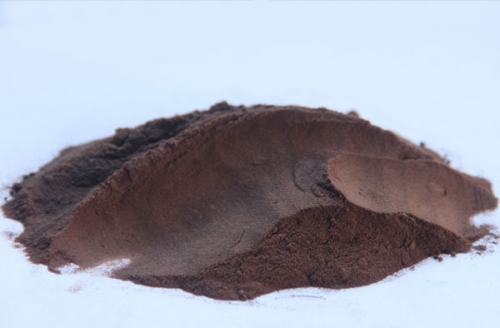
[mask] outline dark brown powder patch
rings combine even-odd
[[[2,207],[6,215],[21,222],[26,230],[16,240],[24,245],[32,262],[45,264],[56,273],[61,266],[71,263],[88,268],[116,259],[129,258],[132,264],[115,272],[115,277],[153,286],[176,287],[198,294],[221,299],[249,299],[278,289],[312,286],[331,288],[344,288],[370,284],[430,256],[470,251],[472,241],[490,232],[488,227],[477,228],[470,224],[470,217],[477,213],[495,208],[497,203],[488,181],[456,172],[447,166],[445,160],[429,149],[417,146],[354,115],[346,115],[324,109],[264,106],[236,107],[221,102],[206,111],[152,121],[133,129],[118,129],[114,136],[63,150],[58,157],[11,187],[12,198]]]
[[[311,286],[337,289],[361,286],[376,282],[404,268],[410,267],[428,257],[443,253],[467,252],[471,246],[467,241],[438,226],[405,214],[378,214],[363,209],[348,202],[344,202],[338,206],[322,207],[303,210],[292,216],[283,219],[264,235],[255,247],[191,276],[141,276],[127,275],[127,269],[114,273],[117,277],[152,286],[181,288],[195,294],[221,299],[232,300],[236,299],[245,300],[278,290]]]

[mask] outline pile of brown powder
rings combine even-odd
[[[475,228],[469,220],[473,215],[497,207],[497,201],[488,181],[455,171],[436,153],[374,126],[354,115],[346,115],[325,109],[268,106],[236,107],[221,102],[207,111],[151,121],[134,129],[117,129],[115,136],[63,150],[58,157],[10,188],[12,197],[3,207],[5,215],[21,222],[26,230],[16,240],[24,245],[32,262],[45,264],[53,271],[71,262],[86,269],[113,260],[129,258],[132,264],[115,272],[114,277],[152,286],[179,288],[194,293],[220,299],[249,299],[280,289],[312,286],[331,288],[355,287],[375,282],[431,256],[470,251],[472,242],[488,233],[488,227]]]

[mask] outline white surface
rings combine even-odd
[[[453,166],[471,174],[486,177],[494,183],[496,194],[500,196],[500,158],[498,144],[500,137],[500,2],[206,2],[106,2],[102,1],[31,2],[0,2],[0,183],[5,187],[53,158],[61,148],[112,134],[116,127],[134,126],[154,118],[206,108],[218,101],[249,105],[257,103],[294,104],[346,111],[355,107],[363,117],[384,128],[390,129],[416,142],[423,142],[451,158]],[[277,292],[247,303],[213,301],[176,290],[152,289],[103,277],[96,272],[54,275],[41,266],[32,265],[6,235],[22,231],[20,225],[0,217],[0,261],[0,327],[190,327],[257,326],[374,327],[491,327],[499,325],[500,255],[498,247],[485,255],[465,254],[439,262],[429,259],[416,267],[368,287],[339,291],[311,289]],[[499,212],[486,215],[481,221],[498,223]]]

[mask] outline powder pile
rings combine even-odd
[[[155,120],[133,129],[119,129],[110,137],[63,150],[57,158],[11,187],[11,199],[2,207],[6,215],[22,223],[26,229],[16,240],[24,245],[31,261],[47,265],[55,273],[63,266],[72,263],[82,268],[90,268],[113,260],[130,259],[129,265],[114,272],[114,277],[146,285],[182,289],[200,295],[229,300],[246,300],[277,290],[301,287],[345,288],[370,284],[432,256],[470,251],[473,242],[489,233],[488,227],[475,227],[470,220],[473,215],[496,208],[498,202],[488,181],[455,171],[436,153],[422,146],[417,146],[391,132],[380,129],[353,114],[347,115],[325,109],[268,106],[236,107],[223,102],[213,106],[208,110],[171,118]]]

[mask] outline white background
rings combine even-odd
[[[422,141],[452,160],[454,168],[490,179],[500,196],[500,18],[500,1],[389,1],[385,2],[365,1],[149,1],[0,1],[0,179],[2,198],[8,196],[5,187],[54,158],[60,149],[112,134],[115,128],[136,126],[148,120],[203,109],[223,99],[232,104],[293,104],[346,111],[354,109],[373,123],[417,142]],[[102,277],[102,270],[76,274],[55,275],[26,261],[21,248],[15,248],[11,236],[22,232],[20,224],[0,217],[0,327],[185,327],[258,326],[279,327],[394,327],[497,326],[500,318],[500,251],[491,245],[485,255],[465,254],[439,262],[431,259],[382,282],[366,287],[340,291],[308,289],[277,292],[247,303],[214,301],[175,290],[152,289]],[[481,217],[480,221],[498,223],[499,212]]]

